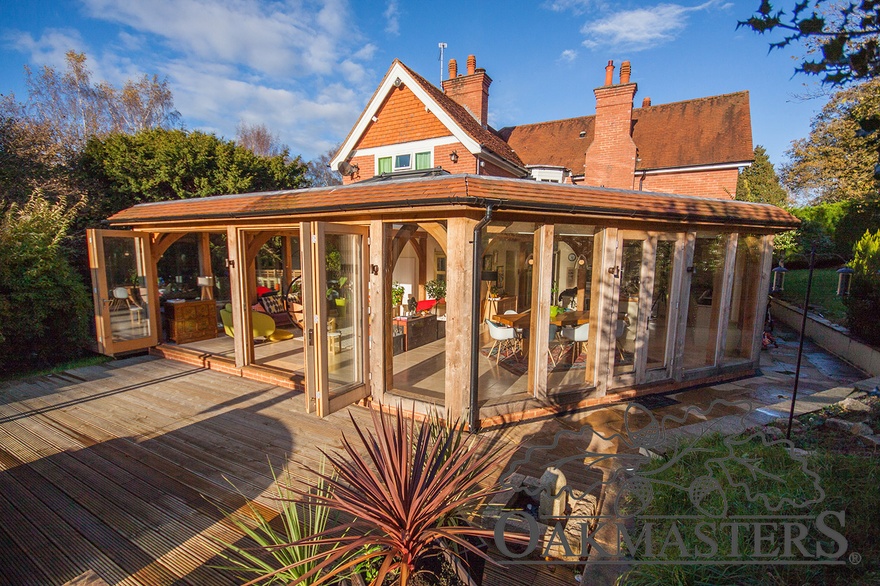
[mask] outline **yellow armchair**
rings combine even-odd
[[[261,337],[273,342],[287,340],[293,338],[294,334],[285,330],[276,330],[276,326],[274,321],[271,316],[257,311],[251,311],[253,337],[257,338]],[[234,337],[233,321],[232,319],[231,304],[227,304],[220,312],[220,316],[226,333],[229,337]]]

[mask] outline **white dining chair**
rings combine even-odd
[[[567,326],[562,329],[562,336],[570,342],[570,346],[572,350],[571,360],[572,364],[581,353],[581,346],[583,343],[588,341],[590,323],[586,323],[578,326]]]
[[[490,320],[486,320],[490,336],[493,340],[493,344],[489,351],[488,356],[491,360],[492,353],[497,345],[498,351],[496,358],[496,365],[500,362],[501,357],[505,347],[515,354],[516,352],[516,335],[515,328],[494,323]]]

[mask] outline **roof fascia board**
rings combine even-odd
[[[331,167],[335,169],[340,162],[347,159],[357,142],[361,138],[367,127],[388,95],[394,88],[394,80],[399,77],[405,84],[419,99],[471,153],[478,154],[481,150],[481,145],[460,128],[439,104],[429,96],[398,61],[394,62],[375,95],[341,149],[330,163]]]
[[[649,175],[691,172],[735,169],[752,166],[750,161],[743,161],[741,162],[725,163],[721,164],[699,165],[684,167],[678,167],[654,169],[650,169],[638,170],[634,172],[635,177],[645,174]]]
[[[517,166],[506,159],[497,155],[491,151],[483,149],[479,153],[480,156],[487,161],[501,168],[513,173],[518,177],[521,178],[529,176],[528,170],[522,167]]]
[[[423,150],[431,150],[437,146],[443,146],[451,144],[456,144],[459,142],[457,138],[451,135],[445,137],[435,138],[381,146],[362,149],[357,149],[351,152],[353,156],[373,156],[380,157],[409,152],[415,152]]]

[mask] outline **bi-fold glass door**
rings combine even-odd
[[[322,417],[367,396],[369,392],[367,373],[369,357],[367,339],[367,288],[368,228],[319,222],[301,223],[301,251],[303,263],[303,297],[305,312],[305,328],[307,408]]]
[[[612,324],[611,361],[611,388],[634,385],[652,381],[670,378],[675,337],[676,315],[678,304],[678,292],[684,241],[681,235],[631,231],[620,231],[615,245],[616,249],[613,266],[609,268],[613,283],[610,308]]]
[[[148,234],[121,230],[102,230],[88,229],[87,236],[94,305],[98,353],[113,355],[140,350],[154,346],[158,343],[158,313],[154,295],[156,279],[155,268],[151,259],[150,239]]]

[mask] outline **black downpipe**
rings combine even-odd
[[[482,230],[491,220],[494,204],[487,204],[484,218],[475,225],[473,233],[473,266],[472,289],[472,325],[470,380],[469,425],[471,433],[478,432],[480,422],[478,400],[480,336],[479,332],[480,324],[480,296],[482,265]]]

